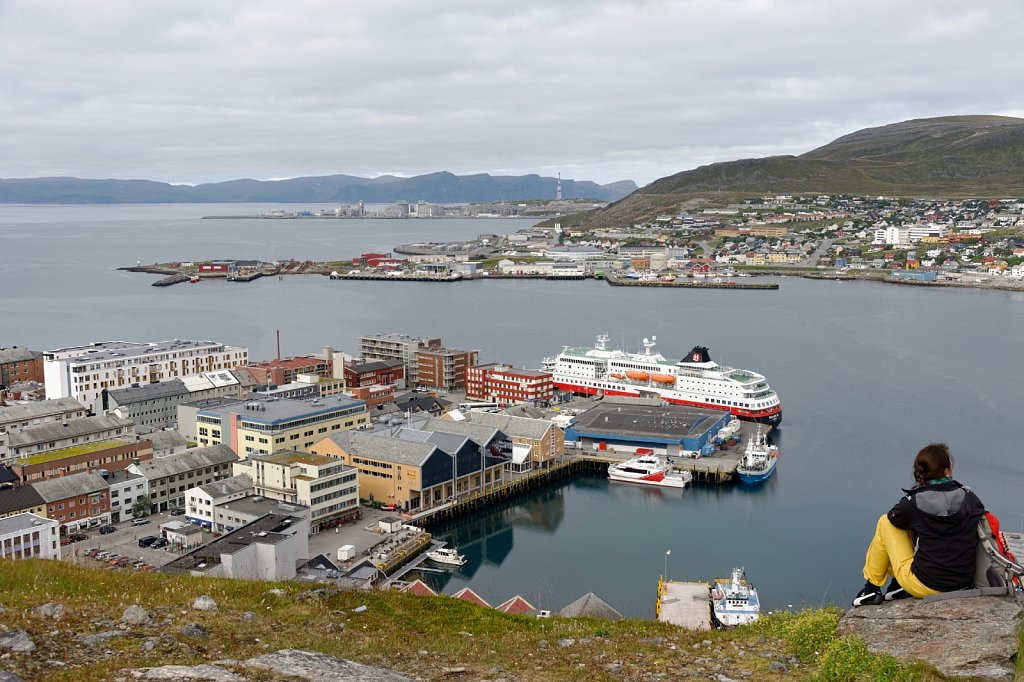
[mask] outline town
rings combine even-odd
[[[1024,200],[994,200],[932,201],[861,197],[777,195],[751,199],[722,208],[692,207],[645,224],[603,229],[575,225],[575,215],[556,217],[509,234],[482,234],[476,240],[443,243],[427,242],[396,245],[391,253],[370,253],[319,262],[283,259],[268,263],[256,260],[226,260],[161,263],[125,269],[168,275],[154,286],[219,277],[242,282],[269,275],[320,274],[336,279],[451,281],[492,277],[542,278],[552,280],[602,278],[616,285],[707,286],[743,288],[735,277],[789,274],[813,278],[866,279],[898,283],[1007,289],[1024,289]],[[409,217],[410,203],[388,208]]]
[[[397,585],[423,593],[431,588],[402,577],[426,558],[449,556],[426,529],[432,522],[465,515],[585,468],[600,468],[657,451],[676,466],[678,480],[720,484],[735,481],[741,455],[732,446],[754,425],[740,426],[724,399],[710,409],[664,402],[651,389],[647,398],[576,396],[555,387],[552,371],[521,369],[502,362],[480,362],[480,351],[446,347],[440,339],[385,332],[362,336],[355,356],[325,346],[316,353],[252,362],[246,348],[211,341],[99,342],[45,351],[14,347],[0,348],[0,545],[3,557],[97,562],[123,569],[266,580],[308,578],[357,587]],[[767,399],[766,423],[779,419],[778,402]],[[775,395],[752,373],[743,379],[759,385],[760,397]],[[518,596],[517,608],[539,611]],[[586,602],[612,608],[593,595]]]

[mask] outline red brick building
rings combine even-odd
[[[550,373],[532,370],[520,369],[497,363],[490,363],[469,368],[466,373],[465,391],[467,399],[471,399],[508,404],[515,404],[527,402],[536,403],[547,403],[553,398],[553,378]]]
[[[368,410],[387,403],[394,402],[395,393],[395,389],[393,385],[369,385],[371,386],[356,387],[350,388],[349,392],[354,398],[365,401]]]
[[[9,466],[23,485],[83,472],[105,470],[109,472],[120,471],[134,463],[153,460],[153,446],[150,440],[127,441],[120,439],[113,439],[86,443],[75,446],[27,456],[16,460]]]
[[[357,363],[346,363],[344,370],[346,385],[350,387],[358,387],[378,385],[402,385],[405,377],[404,364],[401,360],[393,359],[391,360],[379,360]]]
[[[16,346],[6,348],[0,348],[0,385],[7,386],[13,383],[28,381],[44,382],[43,367],[43,353]]]
[[[312,374],[326,378],[332,377],[332,360],[309,355],[277,359],[256,363],[252,363],[241,368],[245,370],[260,384],[270,383],[276,385],[283,385],[295,381],[298,374]]]
[[[47,518],[54,519],[60,523],[61,534],[110,522],[109,485],[103,477],[96,473],[88,472],[38,482],[32,486],[45,503],[46,509],[45,514]]]
[[[478,351],[441,348],[435,349],[420,349],[418,353],[418,375],[417,382],[418,386],[443,390],[457,390],[465,387],[467,369],[477,364],[478,360]]]

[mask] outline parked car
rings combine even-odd
[[[137,518],[133,518],[130,522],[132,526],[137,526],[146,525],[150,521],[146,518],[139,517]]]
[[[68,538],[72,543],[84,541],[90,537],[84,533],[73,533],[68,536]]]
[[[170,511],[170,515],[173,516],[177,516],[184,515],[185,513],[185,509],[181,508],[175,508]]]
[[[146,536],[139,539],[138,542],[138,546],[142,548],[149,547],[159,540],[160,538],[156,536]]]
[[[169,541],[165,538],[160,537],[150,546],[153,548],[163,548],[169,545]]]
[[[116,532],[116,527],[109,525],[103,525],[98,529],[101,534],[108,534]]]

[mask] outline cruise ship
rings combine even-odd
[[[607,348],[608,335],[599,335],[594,348],[574,348],[566,346],[558,356],[544,359],[544,370],[552,373],[554,386],[564,391],[587,395],[641,397],[658,397],[669,403],[728,411],[740,419],[775,425],[781,423],[781,404],[776,392],[768,385],[764,376],[752,371],[724,366],[712,361],[706,347],[696,345],[684,359],[670,361],[654,350],[657,337],[643,338],[644,352],[633,353]]]

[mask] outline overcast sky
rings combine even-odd
[[[341,173],[365,176],[434,172],[553,175],[605,183],[629,178],[640,184],[715,161],[805,152],[855,130],[913,118],[976,113],[1024,116],[1024,4],[1018,0],[736,0],[604,2],[423,0],[117,1],[0,0],[0,178],[54,176],[137,178],[193,184],[247,177],[265,179]]]

